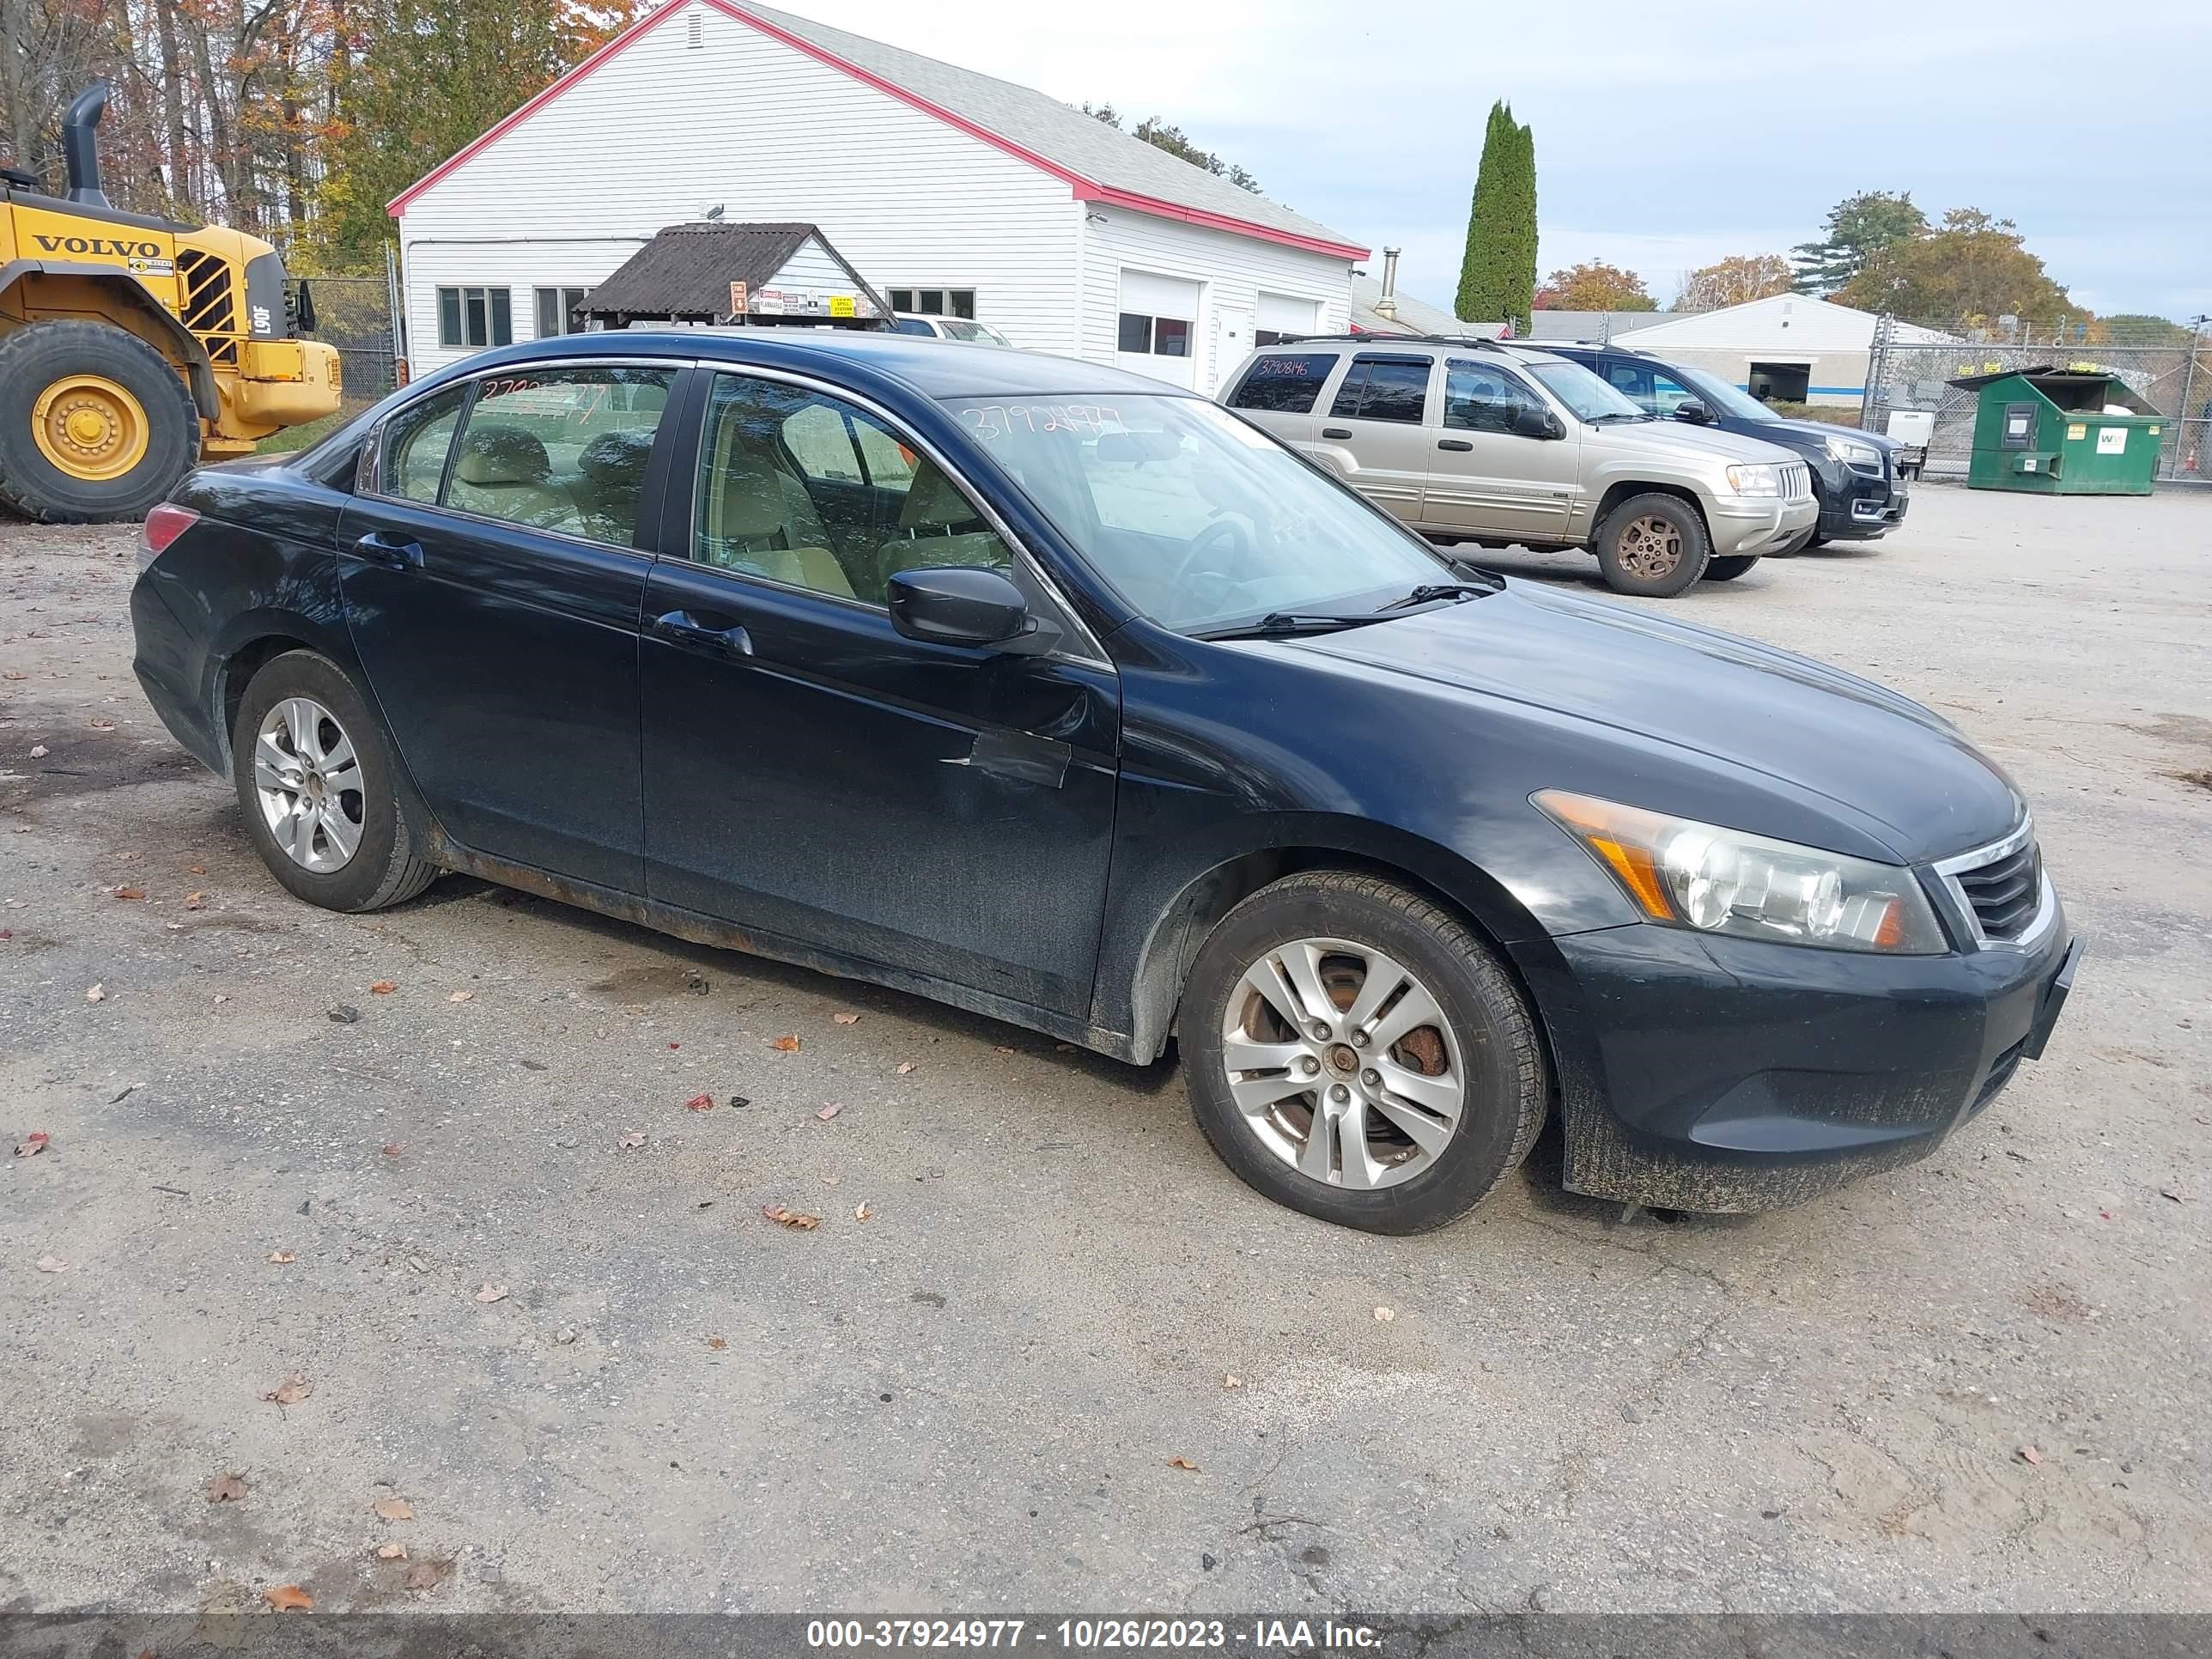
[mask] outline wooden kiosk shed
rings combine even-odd
[[[606,330],[651,325],[714,325],[764,324],[879,329],[886,326],[890,307],[811,222],[751,223],[706,221],[666,227],[579,302],[575,309],[590,324]]]

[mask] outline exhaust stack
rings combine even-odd
[[[64,118],[62,137],[68,185],[66,200],[97,207],[111,206],[100,186],[95,129],[107,102],[109,89],[105,81],[96,81],[82,91],[70,105]]]
[[[1395,278],[1400,250],[1395,247],[1384,247],[1382,273],[1381,280],[1381,294],[1374,307],[1376,313],[1387,319],[1395,320],[1397,311],[1395,291]]]

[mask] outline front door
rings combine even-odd
[[[1088,1009],[1112,828],[1119,706],[1113,669],[1081,653],[1035,658],[914,642],[895,631],[883,601],[886,577],[914,565],[989,565],[1006,569],[1046,609],[1054,602],[959,488],[912,441],[873,412],[823,392],[768,378],[723,374],[714,380],[701,424],[689,531],[678,530],[647,584],[641,659],[647,878],[652,897],[757,932],[1071,1016]]]
[[[1312,454],[1368,498],[1407,522],[1425,522],[1423,502],[1429,470],[1429,452],[1434,435],[1424,429],[1433,359],[1426,356],[1363,351],[1351,361],[1319,425],[1319,443]]]
[[[1564,439],[1531,435],[1520,428],[1524,415],[1548,411],[1548,406],[1510,371],[1494,361],[1452,358],[1446,362],[1441,423],[1428,432],[1430,462],[1425,522],[1432,528],[1454,529],[1489,538],[1542,544],[1571,540],[1577,496],[1579,424],[1569,422]]]
[[[1228,379],[1254,348],[1254,312],[1249,307],[1216,304],[1214,310],[1215,336],[1211,374],[1211,389],[1218,392],[1225,386]]]
[[[372,484],[348,505],[339,527],[341,588],[352,641],[402,756],[427,803],[454,839],[479,852],[629,892],[642,891],[637,686],[638,617],[650,557],[635,545],[638,509],[674,372],[662,368],[531,367],[467,381],[399,410],[383,430]]]

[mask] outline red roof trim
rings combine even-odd
[[[1023,147],[726,0],[702,0],[716,10],[1067,184],[1078,201],[1094,201],[1349,259],[1370,258],[1370,249],[1309,236],[1099,185]],[[393,199],[387,210],[395,219],[421,194],[663,21],[687,9],[681,0],[666,0],[665,4],[611,39],[605,45]]]

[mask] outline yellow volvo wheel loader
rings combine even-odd
[[[75,100],[64,121],[67,197],[49,197],[35,175],[0,167],[0,504],[46,522],[95,522],[143,516],[197,461],[245,455],[267,434],[336,411],[341,393],[338,354],[330,344],[295,337],[314,323],[304,283],[290,305],[281,258],[270,244],[224,228],[196,228],[115,209],[101,191],[94,130],[107,100],[106,86],[96,82]]]

